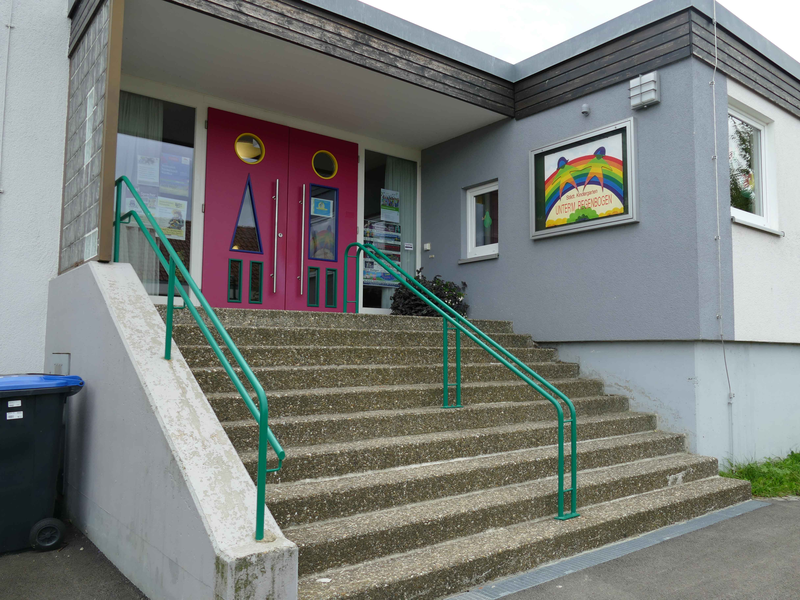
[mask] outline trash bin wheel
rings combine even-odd
[[[39,521],[32,527],[29,539],[30,544],[37,552],[43,552],[59,548],[61,546],[64,539],[66,528],[64,524],[61,520],[54,518],[47,518]]]

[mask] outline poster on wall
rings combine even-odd
[[[632,160],[633,120],[628,120],[533,151],[530,155],[531,183],[531,237],[535,239],[620,224],[637,222]]]
[[[381,220],[393,223],[400,223],[399,205],[400,195],[398,191],[396,191],[385,189],[381,189],[381,198],[380,202],[381,212]]]

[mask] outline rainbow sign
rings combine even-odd
[[[544,206],[545,228],[549,228],[626,213],[623,153],[623,137],[621,133],[615,133],[603,139],[578,145],[544,156],[544,173],[549,174],[544,181]]]

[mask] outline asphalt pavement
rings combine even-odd
[[[724,600],[800,600],[800,501],[784,501],[769,499],[770,505],[592,567],[565,576],[526,590],[505,596],[502,600]]]
[[[68,526],[65,545],[59,550],[41,553],[30,550],[0,554],[0,600],[148,600],[96,547],[93,543],[74,527]]]
[[[800,600],[800,501],[770,501],[770,505],[726,520],[520,592],[504,596],[502,600]],[[65,546],[59,551],[44,553],[25,551],[0,555],[0,600],[148,600],[86,537],[74,528],[69,528]]]

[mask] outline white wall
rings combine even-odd
[[[0,154],[0,249],[0,373],[42,371],[44,366],[45,325],[48,281],[57,273],[69,68],[67,53],[70,24],[66,0],[4,0],[0,5],[0,120],[5,89],[5,116]],[[9,38],[8,71],[5,66]],[[11,21],[13,29],[5,27]]]
[[[791,450],[800,452],[800,345],[794,344],[743,343],[735,342],[725,344],[733,394],[731,409],[733,432],[732,447],[733,455],[737,461],[761,460],[768,457],[785,456]],[[695,355],[697,403],[697,427],[702,436],[698,443],[698,453],[727,458],[731,451],[729,431],[728,390],[722,353],[719,344],[705,342],[695,344]]]
[[[728,95],[772,121],[768,126],[768,160],[773,165],[774,191],[778,207],[778,218],[770,227],[786,232],[784,238],[738,224],[732,224],[735,340],[800,343],[800,312],[797,307],[800,296],[800,193],[797,186],[798,170],[797,153],[800,146],[800,120],[735,82],[728,79]],[[722,181],[720,185],[727,189],[728,181]]]
[[[255,542],[256,487],[174,342],[171,361],[163,358],[166,328],[131,265],[89,262],[51,280],[47,321],[47,352],[70,353],[70,373],[84,377],[85,389],[68,401],[65,471],[67,507],[70,518],[124,574],[152,600],[297,600],[297,547],[285,538],[267,510],[265,540]]]
[[[682,342],[601,342],[556,344],[560,360],[580,363],[582,377],[596,377],[605,380],[605,393],[627,395],[632,410],[658,414],[658,429],[687,435],[687,449],[694,453],[716,457],[723,464],[732,456],[737,461],[759,460],[775,456],[785,456],[790,450],[800,450],[800,358],[800,344],[728,342],[725,346],[733,396],[730,413],[728,383],[721,345],[715,342]],[[731,445],[731,418],[733,431]]]

